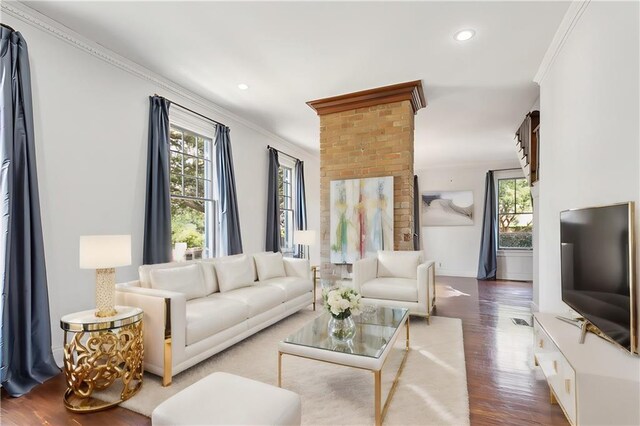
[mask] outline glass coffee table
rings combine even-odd
[[[409,348],[409,315],[407,309],[366,306],[362,314],[354,318],[356,326],[356,333],[352,339],[345,341],[333,339],[328,332],[328,323],[331,315],[325,312],[279,343],[278,350],[278,386],[282,386],[282,355],[289,355],[371,371],[374,377],[374,403],[375,425],[381,425],[404,365]],[[390,354],[400,351],[403,353],[383,405],[382,404],[382,371]],[[397,338],[402,334],[406,335],[404,345],[398,346],[403,342]]]

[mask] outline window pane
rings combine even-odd
[[[205,139],[202,137],[197,137],[197,156],[201,158],[204,158],[205,154],[205,147],[206,139]]]
[[[205,181],[201,179],[197,179],[197,196],[201,198],[204,198],[206,194],[205,193]]]
[[[197,152],[196,145],[196,136],[192,134],[188,133],[184,133],[184,152],[189,155],[196,156]]]
[[[205,176],[205,160],[203,159],[198,159],[197,161],[196,159],[197,169],[197,176],[201,178],[204,178]],[[209,165],[208,161],[207,164],[208,165]]]
[[[182,172],[182,154],[174,152],[170,152],[170,173],[181,174]]]
[[[518,179],[516,182],[516,212],[521,213],[530,213],[533,211],[529,185],[526,179]]]
[[[182,149],[182,132],[174,128],[171,128],[170,133],[170,149],[172,150],[181,151]]]
[[[171,174],[170,177],[170,193],[173,195],[182,195],[182,179],[180,175]]]
[[[172,243],[183,242],[187,243],[187,259],[200,258],[205,247],[205,202],[196,200],[187,200],[176,198],[172,198],[171,203],[171,215]]]
[[[498,182],[498,213],[515,213],[515,179],[500,179]]]
[[[505,215],[499,215],[499,248],[532,248],[532,230],[533,214],[507,214]]]
[[[187,177],[185,176],[183,180],[184,180],[184,196],[195,197],[197,196],[196,189],[196,179],[191,177]]]

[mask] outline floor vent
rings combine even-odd
[[[527,326],[531,327],[532,325],[526,320],[519,318],[511,318],[512,322],[517,325],[526,326]]]

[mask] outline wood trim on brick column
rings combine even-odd
[[[427,104],[420,79],[412,82],[401,83],[347,94],[310,101],[306,103],[319,115],[324,115],[377,105],[388,103],[400,102],[406,100],[410,101],[414,116],[420,108],[424,108]]]

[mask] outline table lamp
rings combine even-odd
[[[302,245],[303,249],[304,258],[308,258],[309,253],[307,247],[315,244],[316,234],[314,230],[294,230],[294,240],[295,244]]]
[[[80,236],[80,250],[79,263],[81,269],[96,269],[96,317],[108,317],[116,314],[115,305],[115,267],[131,265],[131,235],[89,235],[91,236]]]

